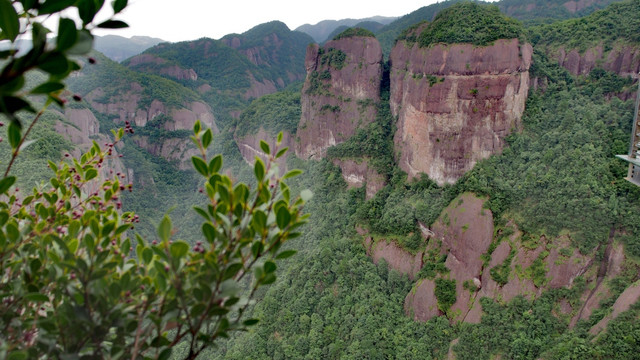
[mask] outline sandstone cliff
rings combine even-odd
[[[419,321],[426,321],[436,316],[447,316],[451,322],[479,323],[484,312],[479,300],[485,296],[503,304],[519,295],[534,300],[547,290],[563,288],[575,289],[580,295],[570,301],[562,297],[556,298],[554,306],[554,314],[568,322],[572,328],[580,320],[586,320],[606,300],[613,296],[610,287],[615,278],[625,271],[625,258],[623,246],[614,240],[615,232],[612,230],[602,257],[596,257],[597,249],[588,254],[582,254],[574,248],[570,236],[564,235],[550,239],[543,235],[524,234],[512,221],[495,229],[493,214],[484,207],[485,200],[467,192],[453,200],[431,227],[421,232],[427,242],[421,251],[409,252],[395,242],[384,239],[375,240],[363,229],[358,228],[368,255],[377,263],[383,258],[390,268],[407,275],[416,282],[404,301],[407,315]],[[591,333],[596,334],[605,328],[608,321],[627,309],[640,298],[640,286],[636,283],[621,293],[616,294],[613,313],[591,328]],[[455,301],[446,309],[438,298],[437,279],[444,279],[453,283],[455,290]],[[428,273],[422,271],[426,266],[437,271]]]
[[[620,44],[617,44],[607,51],[604,50],[602,45],[596,46],[581,53],[578,49],[565,49],[565,47],[560,47],[555,50],[549,50],[550,54],[557,59],[559,65],[565,68],[573,75],[588,75],[594,68],[599,67],[605,70],[613,72],[623,77],[630,76],[636,78],[640,70],[640,47]]]
[[[376,110],[374,104],[380,100],[380,85],[382,78],[382,52],[378,41],[372,37],[362,37],[356,36],[327,42],[322,48],[315,44],[308,47],[305,62],[307,77],[302,92],[302,114],[297,133],[296,155],[304,159],[324,157],[327,148],[345,141],[354,134],[356,130],[373,121]]]
[[[191,130],[196,120],[200,120],[202,124],[217,133],[218,131],[213,113],[209,105],[199,101],[186,102],[181,106],[171,105],[157,99],[150,101],[145,101],[144,90],[140,84],[133,82],[128,86],[126,91],[120,92],[110,96],[106,94],[102,87],[95,88],[84,97],[95,111],[113,118],[115,122],[122,125],[127,121],[142,129],[153,128],[157,131],[166,131]],[[147,136],[135,135],[134,142],[138,145],[154,155],[163,157],[167,160],[177,163],[180,169],[191,169],[190,158],[198,152],[187,137],[155,137],[153,141]],[[86,108],[82,114],[90,111]]]
[[[517,39],[495,41],[493,45],[478,48],[470,44],[438,45],[425,48],[403,41],[398,41],[391,54],[391,93],[390,104],[392,112],[398,119],[395,141],[398,164],[412,177],[424,172],[440,185],[454,182],[473,167],[476,162],[502,150],[505,136],[519,126],[529,88],[529,68],[531,63],[532,47],[528,44],[519,44]]]

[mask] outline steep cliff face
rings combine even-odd
[[[98,120],[89,109],[79,109],[67,108],[64,114],[59,115],[67,121],[57,121],[54,125],[55,131],[65,137],[78,147],[72,153],[73,157],[80,158],[81,154],[91,148],[95,139],[100,145],[113,141],[108,136],[100,133],[100,126]],[[126,168],[119,157],[119,151],[122,150],[121,146],[114,147],[112,157],[108,158],[100,169],[99,175],[104,179],[113,177],[113,174],[122,174],[124,177],[120,180],[126,183],[134,180],[134,170]]]
[[[596,257],[597,249],[588,254],[583,254],[574,248],[570,236],[564,235],[554,238],[523,233],[511,222],[494,230],[493,213],[483,208],[485,200],[467,192],[458,197],[445,209],[429,231],[426,248],[415,256],[403,249],[386,244],[380,247],[372,247],[370,238],[365,238],[364,243],[368,253],[376,261],[384,257],[391,268],[417,279],[411,291],[405,298],[405,312],[418,321],[426,321],[435,316],[445,315],[453,322],[479,323],[483,314],[483,310],[479,300],[485,297],[501,302],[509,302],[518,295],[534,300],[550,289],[573,288],[579,296],[570,301],[561,297],[555,300],[554,315],[567,320],[572,328],[580,320],[585,320],[606,300],[612,297],[611,285],[615,278],[625,271],[625,257],[622,245],[614,241],[615,231],[612,230],[601,257]],[[595,334],[603,330],[608,321],[640,299],[640,286],[636,284],[616,295],[613,314],[592,327],[591,332]],[[438,278],[453,282],[455,299],[447,309],[438,295]],[[430,275],[423,275],[420,269],[437,261],[445,267]]]
[[[395,141],[398,164],[412,177],[424,172],[440,185],[454,182],[473,167],[476,162],[502,150],[505,136],[519,126],[529,88],[529,68],[531,63],[532,47],[528,44],[519,44],[517,39],[495,41],[494,45],[478,47],[469,44],[437,45],[426,48],[400,40],[391,52],[391,93],[390,104],[392,112],[398,119]]]
[[[147,104],[143,99],[143,87],[139,84],[134,82],[129,85],[127,91],[110,96],[107,96],[101,87],[96,88],[86,95],[85,99],[96,112],[115,118],[116,122],[121,124],[128,121],[140,128],[150,127],[159,128],[166,131],[191,130],[196,120],[200,120],[205,126],[218,132],[213,113],[209,105],[199,101],[193,101],[182,106],[170,105],[156,99]],[[156,138],[152,141],[145,136],[136,136],[135,141],[137,145],[157,156],[161,156],[170,161],[178,163],[179,168],[184,169],[190,168],[190,157],[197,152],[188,138],[168,137]],[[82,114],[91,113],[88,109],[73,111],[73,116],[77,118]],[[95,115],[91,114],[94,120]]]
[[[550,52],[557,60],[559,65],[565,68],[574,75],[588,75],[594,68],[599,67],[605,70],[613,72],[623,77],[630,76],[636,78],[640,70],[640,47],[636,46],[618,44],[608,51],[604,51],[601,45],[588,49],[582,53],[577,49],[566,49],[562,47]]]
[[[369,165],[369,159],[363,158],[357,159],[334,159],[333,164],[340,167],[342,176],[347,184],[348,188],[359,188],[365,185],[365,198],[370,199],[387,184],[385,176],[380,174]]]
[[[382,53],[379,43],[375,38],[356,36],[328,42],[322,48],[315,44],[308,47],[305,62],[307,76],[302,92],[302,114],[297,132],[296,155],[304,159],[324,157],[327,148],[345,141],[354,134],[356,130],[371,122],[375,117],[375,104],[380,98],[380,85],[382,78]]]
[[[480,286],[483,263],[481,255],[485,253],[490,246],[493,236],[493,217],[491,212],[483,208],[484,200],[471,194],[465,194],[452,202],[432,228],[433,235],[431,239],[430,250],[446,255],[446,260],[444,264],[449,271],[445,278],[455,281],[455,288],[456,300],[450,309],[443,309],[433,305],[438,303],[435,291],[428,291],[436,288],[435,279],[422,279],[408,295],[405,301],[405,310],[417,320],[425,321],[446,311],[450,314],[451,318],[459,321],[463,321],[475,299],[474,293],[467,290],[470,286],[476,287]]]

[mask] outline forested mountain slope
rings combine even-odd
[[[522,130],[507,136],[504,151],[480,162],[454,184],[440,187],[425,176],[410,181],[387,150],[393,145],[395,119],[384,105],[395,82],[383,84],[377,120],[342,144],[328,150],[326,159],[309,165],[317,198],[310,205],[314,224],[300,246],[306,250],[274,289],[256,306],[256,313],[269,320],[255,331],[230,342],[223,350],[224,358],[318,358],[385,358],[445,358],[449,352],[460,359],[519,358],[555,358],[632,357],[638,346],[619,332],[637,333],[637,309],[635,292],[638,270],[640,190],[623,180],[627,166],[612,155],[625,152],[634,104],[611,95],[635,89],[633,80],[602,69],[575,78],[540,49],[534,49],[530,77],[544,85],[544,91],[531,89],[522,118]],[[348,190],[352,174],[333,165],[338,160],[382,164],[387,184],[369,199],[363,183]],[[433,76],[432,89],[444,85],[437,70],[421,71],[422,77]],[[458,91],[469,98],[496,87],[474,87],[479,92]],[[417,57],[393,62],[410,68]],[[365,266],[367,253],[378,263],[377,268]],[[609,323],[608,313],[630,310]],[[426,323],[406,323],[402,313]],[[425,28],[417,28],[414,42],[429,38],[419,36]],[[417,258],[417,272],[405,265]],[[407,72],[408,82],[422,80]],[[454,38],[435,41],[467,41]],[[405,280],[414,285],[407,290]],[[619,6],[633,6],[631,1]]]
[[[311,38],[278,22],[263,24],[243,34],[156,46],[120,65],[96,53],[97,66],[88,64],[68,84],[83,100],[47,114],[42,123],[57,126],[57,135],[44,126],[36,131],[48,140],[34,143],[16,169],[26,172],[44,152],[58,156],[75,151],[73,142],[107,141],[109,130],[129,123],[135,133],[126,135],[119,165],[125,177],[139,189],[123,199],[123,206],[145,218],[136,229],[149,239],[155,236],[154,225],[168,208],[181,237],[193,242],[200,237],[190,205],[197,203],[200,185],[188,169],[193,148],[187,134],[197,118],[216,131],[213,152],[225,154],[225,169],[241,180],[251,171],[245,164],[261,154],[259,138],[272,141],[278,131],[285,131],[285,143],[300,156],[290,156],[279,166],[304,169],[307,173],[291,184],[294,190],[309,188],[316,194],[304,210],[312,215],[300,238],[289,245],[300,251],[280,269],[278,283],[261,295],[252,312],[263,321],[253,331],[231,338],[205,357],[238,359],[307,358],[445,358],[450,354],[459,359],[520,358],[631,358],[638,352],[639,312],[636,293],[640,264],[640,191],[624,180],[626,165],[613,157],[626,152],[634,102],[627,100],[638,84],[627,76],[638,70],[638,39],[634,34],[640,0],[628,0],[582,18],[529,28],[499,13],[496,6],[450,2],[431,5],[393,23],[375,37],[367,30],[348,30],[323,46],[311,45]],[[566,15],[559,10],[566,3],[550,2],[546,5],[503,1],[519,16],[546,16],[547,10],[573,17],[602,5],[597,1]],[[602,54],[587,63],[581,60],[600,45]],[[578,72],[565,59],[578,54]]]
[[[219,40],[204,38],[194,41],[159,45],[149,49],[142,54],[123,63],[135,71],[148,72],[175,79],[184,85],[200,93],[211,104],[223,111],[230,111],[236,117],[249,100],[283,89],[290,84],[304,78],[304,52],[307,45],[313,41],[308,35],[295,31],[290,31],[284,23],[275,21],[259,25],[242,34],[230,34]]]

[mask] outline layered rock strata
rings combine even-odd
[[[306,159],[324,157],[327,148],[345,141],[352,136],[355,132],[375,119],[376,109],[375,105],[380,99],[380,86],[382,78],[382,50],[377,40],[372,37],[351,37],[327,42],[323,47],[313,44],[308,47],[305,60],[307,75],[301,98],[302,114],[297,133],[296,156]]]
[[[529,88],[529,68],[531,63],[532,47],[528,44],[520,44],[517,39],[495,41],[491,46],[477,47],[470,44],[439,45],[423,48],[416,43],[398,42],[392,51],[390,82],[391,92],[390,103],[392,114],[398,117],[397,130],[394,139],[399,166],[412,177],[424,172],[438,184],[453,183],[479,161],[501,151],[504,145],[504,137],[519,126]]]

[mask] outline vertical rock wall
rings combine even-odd
[[[439,184],[453,183],[466,172],[472,169],[476,162],[502,150],[505,136],[519,125],[529,88],[529,69],[531,61],[532,49],[529,44],[519,44],[518,39],[496,40],[492,46],[476,47],[470,44],[438,45],[426,48],[400,41],[391,52],[391,93],[390,104],[393,115],[398,116],[398,128],[394,138],[399,166],[412,177],[423,172]]]
[[[308,46],[305,62],[307,77],[302,92],[302,114],[297,133],[296,156],[306,159],[324,156],[328,147],[343,142],[353,135],[357,129],[373,121],[376,111],[375,104],[380,98],[380,86],[382,78],[382,53],[380,45],[374,37],[351,37],[328,42],[321,48],[315,44]]]

